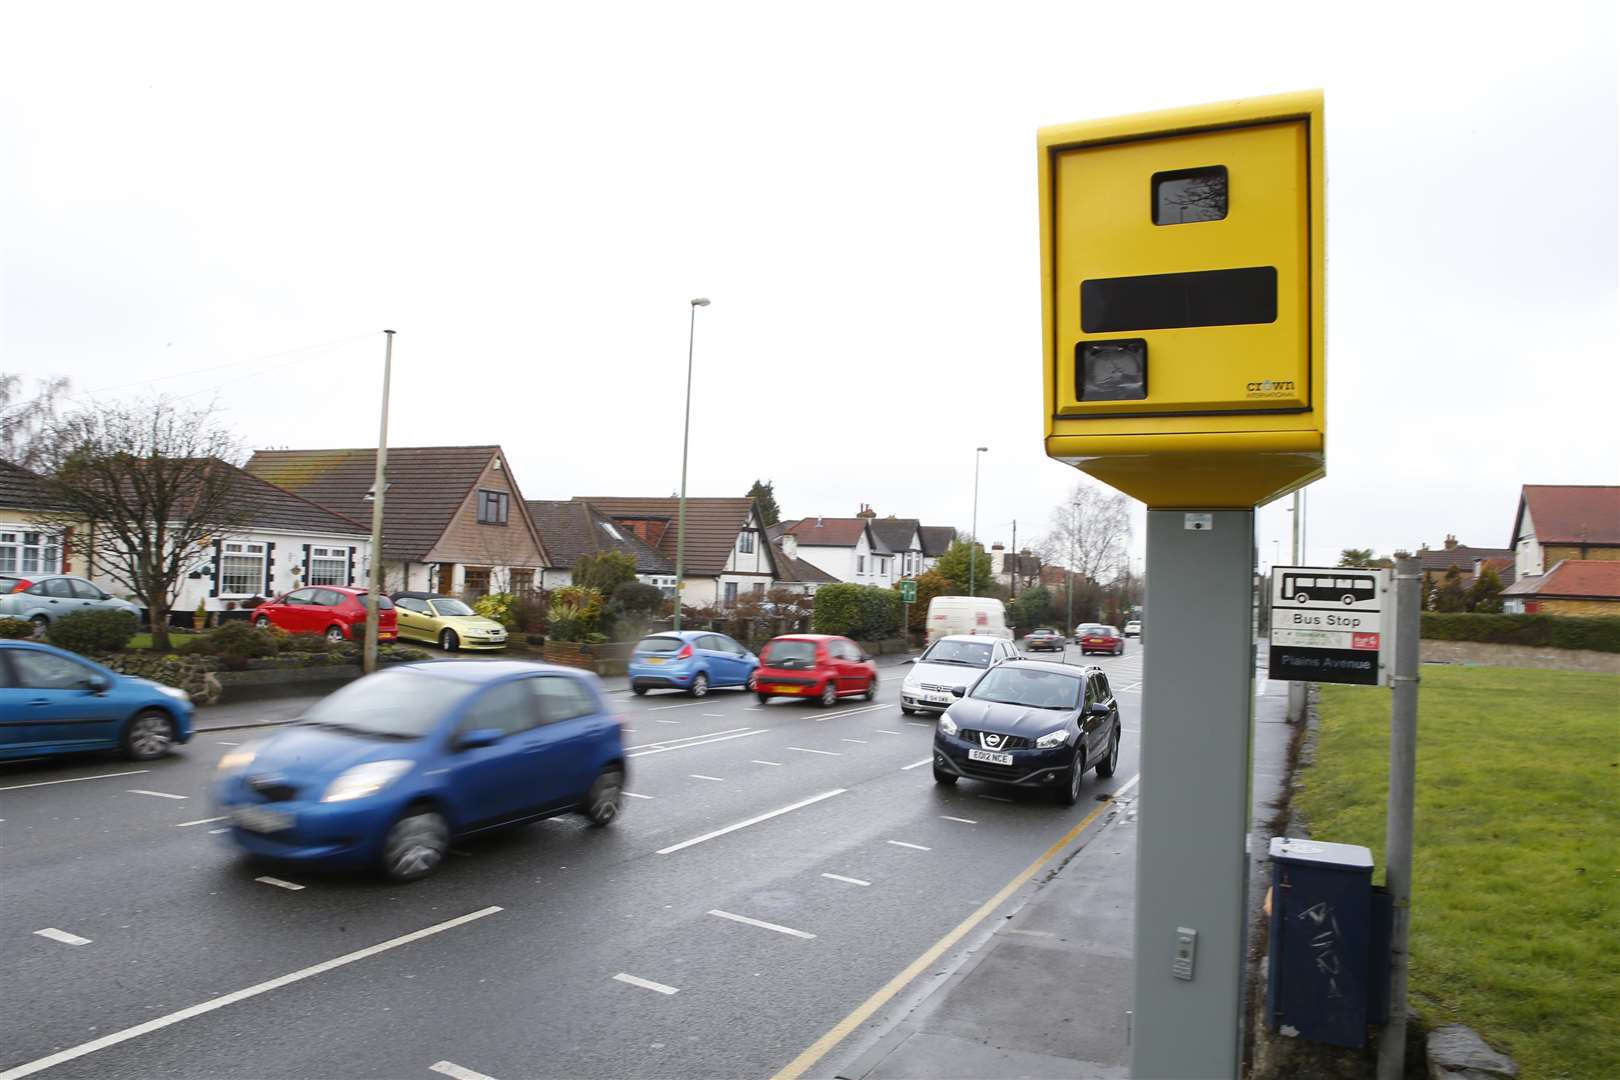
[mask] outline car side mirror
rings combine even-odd
[[[1098,702],[1092,704],[1089,710],[1093,716],[1106,717],[1110,715],[1110,710],[1108,704]]]
[[[497,728],[470,729],[457,737],[455,744],[457,750],[467,750],[490,746],[501,740],[504,736],[504,732]]]
[[[110,688],[111,682],[106,676],[98,673],[93,673],[85,680],[85,685],[88,692],[97,694],[105,692]]]
[[[966,691],[966,687],[958,686],[952,688],[951,692],[953,696],[960,699],[965,697]]]

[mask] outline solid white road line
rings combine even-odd
[[[758,729],[750,731],[744,731],[734,734],[725,734],[706,737],[696,741],[683,741],[676,745],[661,745],[653,744],[641,749],[633,750],[627,753],[626,757],[637,757],[672,751],[689,749],[695,747],[765,733],[767,729]]]
[[[675,725],[680,724],[680,721],[676,720],[656,719],[653,721],[660,724]]]
[[[620,791],[623,795],[629,798],[644,799],[653,799],[654,797],[648,795],[626,791]]]
[[[667,995],[673,995],[679,992],[677,988],[624,973],[614,974],[613,979],[631,985],[654,991]]]
[[[702,780],[720,782],[724,782],[724,778],[715,777],[702,774],[689,774],[689,777]]]
[[[199,819],[180,823],[176,823],[175,827],[187,827],[202,824],[208,824],[220,821],[227,820],[226,816],[220,816],[203,819]]]
[[[829,879],[847,883],[859,886],[870,886],[871,882],[851,877],[830,873],[823,873],[819,876]]]
[[[16,790],[74,782],[142,774],[150,771],[146,769],[108,774],[102,774],[49,781],[44,781],[0,787],[0,791]]]
[[[844,738],[840,741],[864,745],[868,744],[868,740],[864,740],[851,738]]]
[[[16,1080],[189,1019],[358,961],[501,911],[499,905],[489,907],[418,930],[194,1005],[15,1067],[0,1074],[0,1080]]]
[[[48,927],[33,932],[37,935],[72,946],[78,946],[91,943],[91,939],[81,937],[53,927]]]
[[[977,824],[976,820],[946,815],[940,815],[941,819],[962,823],[973,825]]]
[[[787,749],[796,751],[822,755],[827,756],[842,756],[840,752],[834,752],[794,746],[788,746]]]
[[[930,847],[911,843],[892,840],[887,840],[886,843],[895,846],[922,851],[932,851]]]
[[[649,741],[626,747],[628,751],[640,750],[655,747],[664,747],[701,740],[708,740],[719,736],[750,731],[749,727],[741,727],[732,729],[725,729],[721,731],[696,734],[689,736],[673,736],[669,738]]]
[[[428,1067],[432,1070],[453,1078],[453,1080],[494,1080],[494,1078],[448,1061],[440,1061]]]
[[[815,939],[815,934],[715,909],[711,909],[708,914],[740,923],[781,933],[805,939]]]
[[[1139,784],[1140,774],[1137,774],[1124,784],[1117,789],[1108,793],[1111,799],[1117,800]]]
[[[902,767],[901,771],[905,771],[917,768],[923,765],[928,764],[932,761],[932,757],[928,757]]]
[[[293,891],[298,891],[303,890],[305,886],[269,876],[261,876],[254,879],[257,882],[282,888]]]
[[[700,702],[689,702],[681,704],[657,707],[650,708],[648,711],[664,711],[674,709],[690,707],[694,707],[700,704]]]
[[[185,800],[190,797],[187,796],[141,789],[128,789],[128,793],[139,794],[175,800]]]
[[[781,767],[781,763],[780,763],[758,759],[752,759],[751,763],[777,767]]]
[[[722,836],[844,793],[848,789],[835,789],[800,801],[668,847],[658,850],[656,854],[667,855]]]

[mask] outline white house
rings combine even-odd
[[[878,539],[893,555],[893,574],[895,580],[915,577],[925,570],[925,558],[922,537],[922,527],[917,519],[902,519],[890,516],[870,519],[872,530]]]
[[[811,564],[840,581],[888,588],[903,575],[898,572],[896,556],[874,532],[871,518],[858,516],[851,518],[812,517],[783,523],[780,534],[784,549],[788,554]]]

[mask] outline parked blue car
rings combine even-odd
[[[757,656],[726,635],[710,631],[673,631],[647,636],[636,644],[628,665],[631,690],[641,696],[651,689],[666,688],[686,691],[696,697],[703,697],[714,687],[738,687],[753,691],[759,660]]]
[[[395,880],[416,880],[437,867],[457,837],[577,810],[597,826],[609,825],[619,814],[626,768],[619,718],[608,708],[597,677],[574,669],[515,661],[444,661],[402,665],[367,676],[320,700],[299,722],[259,742],[239,747],[222,758],[214,792],[235,843],[250,854],[274,859],[378,867]]]
[[[0,759],[117,748],[131,759],[145,761],[159,758],[190,739],[193,707],[187,692],[145,679],[119,674],[68,651],[42,643],[8,640],[0,642]]]

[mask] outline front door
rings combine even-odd
[[[438,580],[436,591],[440,594],[450,596],[455,595],[454,588],[454,579],[455,563],[450,563],[439,563]]]

